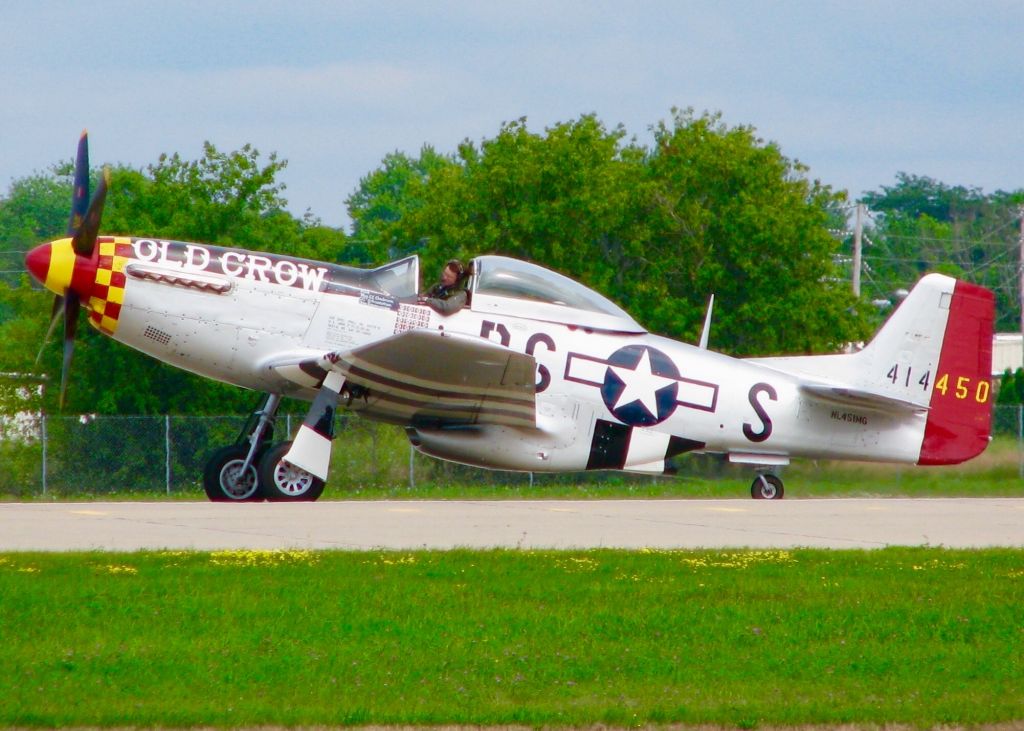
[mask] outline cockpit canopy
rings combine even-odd
[[[609,331],[639,333],[646,331],[623,310],[600,294],[565,276],[531,263],[506,257],[490,255],[474,258],[471,304],[472,311],[515,316]]]

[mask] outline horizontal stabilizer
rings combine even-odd
[[[799,388],[804,395],[823,401],[849,407],[899,415],[911,413],[924,413],[928,411],[928,406],[914,402],[864,390],[823,384],[802,383]]]

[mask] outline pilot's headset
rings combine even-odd
[[[471,278],[474,273],[474,268],[472,260],[468,265],[464,266],[459,260],[453,259],[445,266],[451,266],[455,267],[458,275],[452,289],[457,290],[461,290],[465,292],[468,304],[470,303],[471,291]]]

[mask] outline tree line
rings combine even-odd
[[[809,177],[807,168],[745,126],[729,126],[716,114],[673,109],[670,119],[653,125],[647,145],[590,114],[534,132],[523,118],[502,125],[496,135],[443,154],[426,145],[416,154],[389,153],[344,201],[352,223],[351,233],[324,226],[312,214],[290,215],[278,176],[287,163],[248,146],[226,154],[208,143],[197,161],[166,154],[145,168],[113,167],[102,233],[141,235],[248,248],[358,266],[371,266],[411,253],[420,255],[425,287],[447,258],[499,254],[528,259],[577,279],[618,303],[651,331],[691,342],[697,340],[709,294],[717,296],[710,345],[734,355],[825,352],[867,337],[885,314],[872,302],[911,284],[926,270],[940,270],[993,286],[999,295],[1000,325],[1016,317],[1017,291],[1008,285],[1016,206],[1024,202],[1024,191],[991,195],[906,174],[865,198],[873,213],[865,256],[865,294],[859,301],[850,293],[850,237],[835,234],[846,227],[850,204],[846,194]],[[15,181],[0,202],[0,238],[5,255],[0,271],[0,372],[60,375],[60,336],[55,336],[35,362],[49,321],[51,295],[28,282],[18,252],[63,235],[69,213],[71,164],[63,163]],[[256,396],[166,366],[81,327],[66,411],[109,413],[221,413],[250,409]],[[43,406],[54,410],[52,387]]]
[[[1024,204],[1024,189],[985,194],[977,187],[952,186],[928,177],[899,172],[895,184],[864,195],[863,201],[872,213],[864,253],[863,279],[867,296],[888,298],[929,271],[938,271],[989,287],[997,297],[996,330],[1002,332],[1020,331],[1021,304],[1020,295],[1020,221]]]

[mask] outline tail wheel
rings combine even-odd
[[[318,499],[324,490],[325,482],[310,473],[284,461],[283,457],[291,447],[292,442],[283,442],[272,447],[265,453],[260,461],[258,474],[262,492],[266,500],[285,502],[314,501]]]
[[[247,470],[242,470],[249,450],[249,445],[243,443],[225,447],[216,451],[207,463],[204,472],[204,489],[210,501],[223,502],[245,502],[258,501],[262,499],[256,465],[252,463]],[[256,456],[258,461],[259,451]]]
[[[759,474],[754,480],[751,486],[751,496],[755,499],[766,499],[775,500],[782,499],[784,495],[784,487],[781,479],[775,475],[771,474]]]

